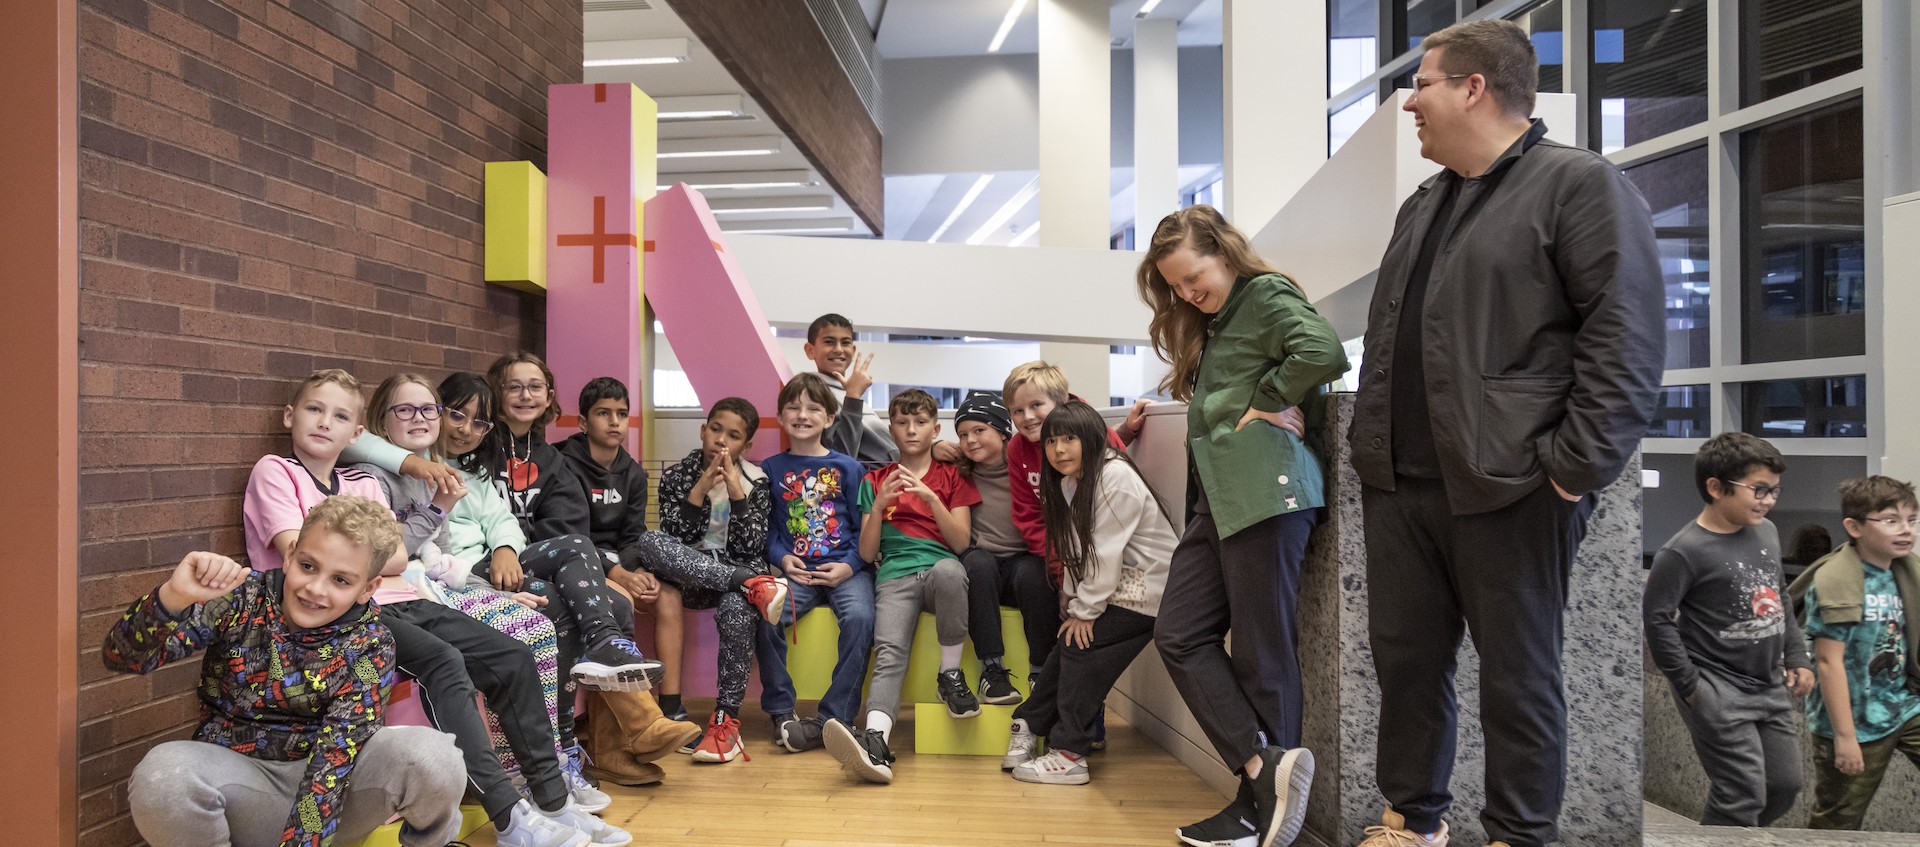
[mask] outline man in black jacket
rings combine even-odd
[[[1457,713],[1452,684],[1458,642],[1470,629],[1480,656],[1487,800],[1482,819],[1490,839],[1516,847],[1538,847],[1555,840],[1564,782],[1567,730],[1560,658],[1569,571],[1597,492],[1621,473],[1646,429],[1662,374],[1664,340],[1661,272],[1647,204],[1615,167],[1597,154],[1544,140],[1546,126],[1531,119],[1539,70],[1528,35],[1509,21],[1458,24],[1430,37],[1407,109],[1416,119],[1424,156],[1446,167],[1404,203],[1381,265],[1366,337],[1367,356],[1350,437],[1365,508],[1371,643],[1383,697],[1376,774],[1390,810],[1367,846],[1445,844]]]

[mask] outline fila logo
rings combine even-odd
[[[611,505],[616,505],[625,501],[619,490],[612,488],[594,488],[591,493],[591,501],[596,504]]]

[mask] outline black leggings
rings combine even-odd
[[[524,590],[549,600],[540,610],[553,624],[555,630],[560,691],[557,700],[557,718],[563,747],[576,745],[573,716],[575,684],[571,676],[572,667],[586,651],[631,632],[631,609],[628,605],[628,627],[624,632],[617,622],[615,597],[605,584],[599,554],[587,537],[567,535],[532,543],[517,555],[527,580]],[[490,577],[490,556],[474,566],[473,573],[483,578]]]

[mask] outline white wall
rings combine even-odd
[[[1884,204],[1883,245],[1885,283],[1881,286],[1882,302],[1876,311],[1887,327],[1881,332],[1881,362],[1900,364],[1886,367],[1882,384],[1884,413],[1874,420],[1912,422],[1920,412],[1920,382],[1906,376],[1907,365],[1920,360],[1920,336],[1896,322],[1920,315],[1920,247],[1920,194],[1910,194],[1888,199]],[[1886,427],[1878,472],[1906,480],[1920,478],[1920,428],[1909,424]]]
[[[883,172],[888,175],[1021,171],[1038,171],[1038,54],[888,59],[881,66],[884,112],[887,116],[887,136],[883,151]],[[1180,160],[1183,165],[1218,165],[1222,151],[1221,51],[1219,47],[1184,47],[1179,50],[1180,109]],[[1132,164],[1132,53],[1125,50],[1112,52],[1112,153],[1115,164]]]

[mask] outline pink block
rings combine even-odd
[[[781,450],[774,406],[779,391],[793,373],[775,344],[763,314],[737,263],[725,246],[725,239],[702,195],[683,184],[677,184],[646,202],[647,297],[704,408],[725,396],[739,396],[753,403],[762,415],[760,435],[755,438],[751,458],[764,458]]]
[[[654,141],[636,137],[638,132],[652,132],[653,121],[634,122],[638,93],[630,84],[572,84],[549,86],[547,360],[556,377],[555,400],[571,415],[582,387],[594,377],[611,376],[620,379],[636,397],[646,373],[642,370],[640,200],[656,188],[636,165],[636,145],[651,151]]]
[[[392,726],[433,726],[425,715],[418,693],[418,685],[410,677],[397,681],[391,690],[384,714],[385,724]]]
[[[713,697],[717,694],[718,640],[711,610],[684,610],[682,619],[684,628],[681,671],[681,694],[694,697]],[[658,657],[654,628],[654,618],[645,614],[635,614],[635,643],[646,656]],[[760,691],[759,677],[756,671],[748,677],[747,702],[758,702]]]

